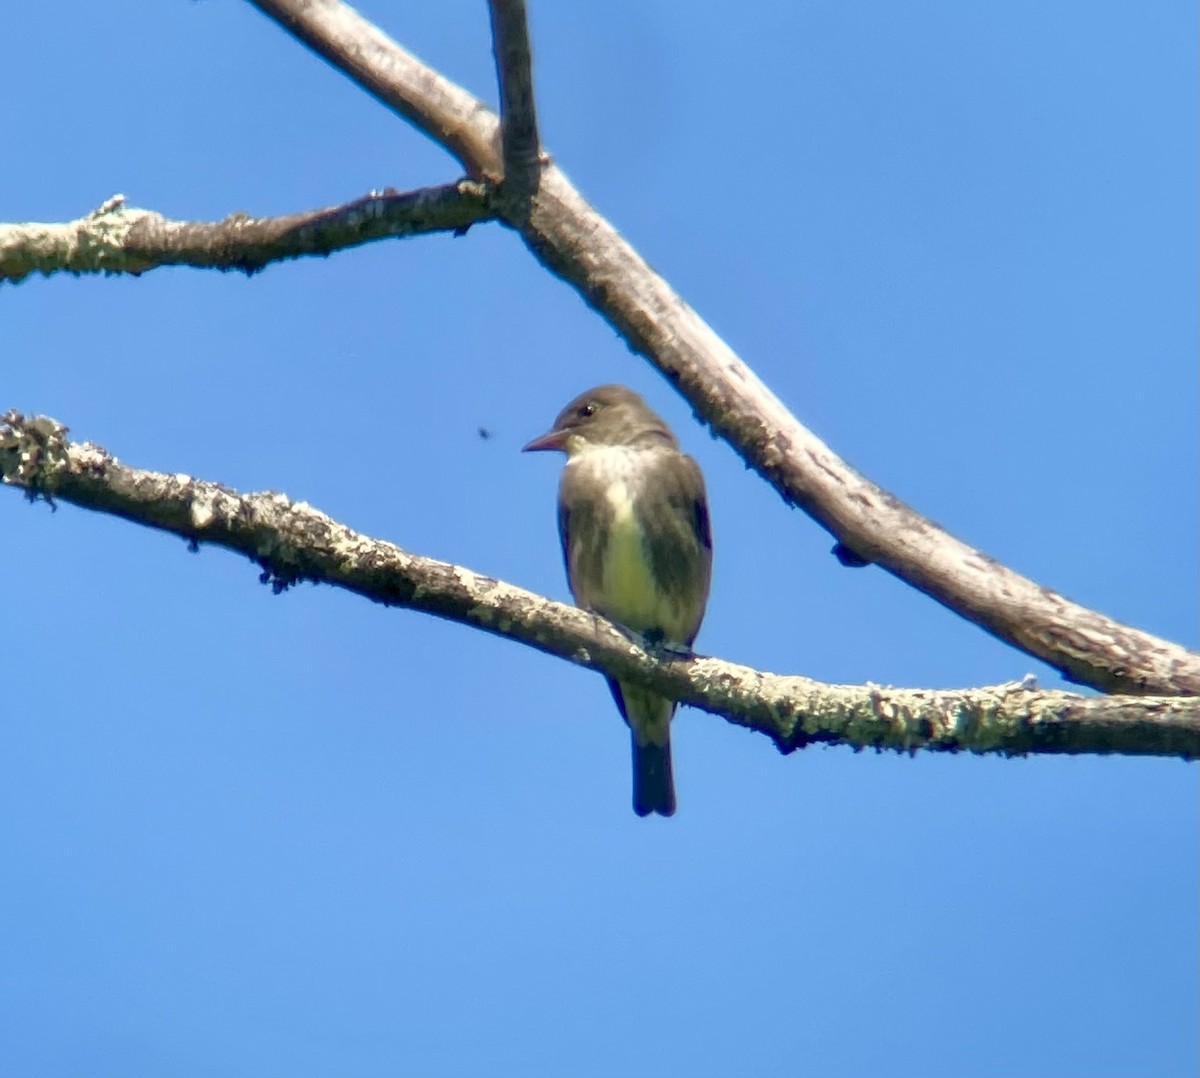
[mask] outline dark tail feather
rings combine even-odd
[[[674,814],[677,807],[673,782],[670,743],[660,746],[651,744],[641,745],[633,737],[633,805],[635,813],[641,817],[654,813],[668,817]]]

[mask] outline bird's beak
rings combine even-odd
[[[532,440],[522,447],[522,452],[537,451],[565,451],[566,432],[559,430],[552,430]]]

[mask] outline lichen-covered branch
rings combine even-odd
[[[950,535],[852,469],[800,423],[719,336],[645,262],[618,232],[585,201],[558,167],[548,163],[541,168],[539,186],[531,203],[497,207],[541,262],[568,283],[671,381],[705,421],[792,504],[806,512],[837,539],[836,551],[844,564],[877,564],[999,638],[1055,667],[1068,679],[1109,692],[1200,695],[1200,655],[1091,611],[1016,573]],[[497,179],[503,174],[499,119],[483,102],[425,65],[339,0],[250,0],[305,43],[457,156],[469,174]]]
[[[1200,756],[1200,698],[1119,697],[1088,698],[1060,692],[1039,692],[1021,683],[961,691],[905,690],[872,686],[830,686],[801,677],[769,674],[712,658],[681,657],[642,646],[603,619],[452,564],[412,554],[390,543],[363,536],[306,504],[274,492],[241,494],[214,482],[128,467],[98,445],[70,442],[65,428],[55,420],[9,412],[0,419],[0,480],[36,499],[59,500],[242,553],[262,568],[262,579],[281,591],[300,581],[327,582],[383,604],[417,609],[503,636],[622,680],[642,681],[667,694],[767,735],[785,752],[816,742],[899,750],[967,751],[1007,755],[1030,753],[1114,753],[1195,758]]]
[[[0,281],[19,281],[33,273],[142,273],[157,267],[175,265],[254,272],[273,262],[329,253],[378,240],[447,231],[462,233],[474,223],[493,217],[486,185],[466,180],[451,184],[402,193],[390,190],[375,192],[339,206],[276,217],[254,218],[240,212],[218,222],[189,222],[170,220],[155,212],[127,206],[123,196],[115,196],[81,220],[55,224],[0,224]]]

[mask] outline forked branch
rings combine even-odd
[[[669,286],[579,194],[556,166],[545,164],[532,204],[506,216],[541,262],[568,283],[671,381],[705,421],[792,504],[805,511],[835,537],[843,554],[882,567],[994,635],[1055,667],[1068,679],[1109,692],[1200,695],[1200,655],[1089,610],[1016,573],[950,535],[853,470],[799,422],[719,336]],[[502,176],[498,118],[479,99],[427,67],[339,0],[250,0],[333,64],[455,154],[470,175]],[[498,57],[511,52],[497,42]]]
[[[237,215],[215,223],[173,222],[112,200],[93,215],[64,225],[0,225],[0,282],[39,272],[143,272],[154,265],[181,264],[253,271],[274,260],[318,254],[374,239],[445,230],[460,232],[476,221],[498,217],[520,232],[536,258],[568,283],[676,386],[698,414],[793,505],[802,509],[835,537],[843,560],[877,564],[994,635],[1053,666],[1069,679],[1112,693],[1200,695],[1200,655],[1078,605],[1012,571],[950,535],[848,466],[798,421],[730,348],[575,190],[562,172],[539,154],[523,2],[492,0],[492,14],[505,126],[483,102],[425,65],[339,0],[251,0],[298,38],[452,153],[475,180],[405,194],[377,193],[333,209],[264,220]],[[516,176],[529,197],[505,197],[504,185]]]

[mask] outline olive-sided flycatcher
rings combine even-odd
[[[652,643],[690,647],[699,630],[709,591],[711,564],[711,536],[704,481],[696,461],[682,452],[670,428],[636,393],[622,386],[604,385],[580,395],[563,409],[549,432],[525,445],[524,451],[559,450],[569,457],[560,480],[558,507],[559,530],[570,588],[578,605],[621,624]],[[610,689],[633,735],[633,808],[638,815],[672,815],[676,809],[669,736],[675,702],[638,685],[609,680]]]

